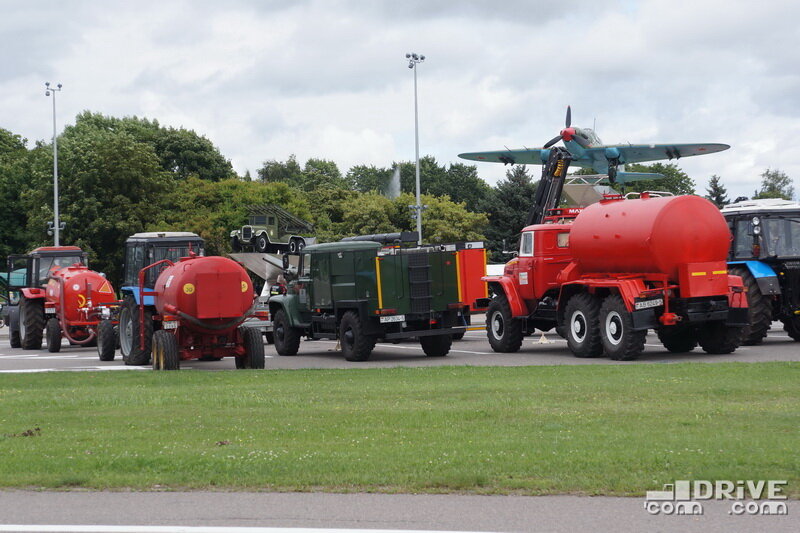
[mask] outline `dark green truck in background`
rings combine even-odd
[[[269,302],[276,350],[281,355],[293,355],[297,353],[302,335],[314,339],[339,339],[343,353],[349,361],[363,361],[368,359],[377,341],[418,337],[427,356],[444,356],[449,352],[453,335],[464,331],[466,327],[459,295],[456,253],[436,247],[400,248],[367,241],[348,241],[307,246],[299,255],[297,272],[289,270],[288,256],[284,263],[287,282],[285,294],[271,296]]]

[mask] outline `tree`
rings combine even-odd
[[[0,127],[0,258],[5,258],[8,254],[24,251],[29,241],[26,229],[27,211],[20,201],[23,191],[30,187],[29,179],[30,171],[27,146],[27,140]]]
[[[482,204],[482,210],[488,214],[489,225],[486,231],[487,247],[491,253],[491,261],[501,261],[509,259],[501,253],[505,249],[512,249],[515,245],[517,236],[524,226],[534,198],[536,187],[524,165],[515,165],[506,171],[506,177],[497,184]]]
[[[267,183],[282,182],[294,187],[302,187],[303,177],[302,169],[296,160],[296,156],[293,154],[289,156],[286,162],[281,162],[274,160],[268,160],[263,163],[262,168],[257,170],[257,174],[262,181]]]
[[[392,177],[393,172],[393,168],[379,168],[373,165],[357,165],[350,168],[346,177],[354,189],[360,192],[378,192],[382,194],[387,194],[389,183]]]
[[[691,194],[695,194],[695,184],[693,180],[674,163],[665,164],[663,163],[656,163],[650,165],[632,164],[626,166],[626,172],[633,172],[656,173],[666,176],[663,178],[652,180],[646,180],[634,181],[623,188],[629,191],[663,191],[670,192],[676,195]]]
[[[342,176],[335,162],[328,160],[316,158],[310,158],[307,161],[303,170],[302,189],[308,191],[318,188],[351,189],[353,184],[350,180]]]
[[[760,190],[754,194],[753,199],[776,198],[781,198],[787,200],[793,200],[794,192],[793,180],[785,173],[777,169],[773,170],[768,168],[761,175],[762,181]]]
[[[712,175],[706,190],[707,194],[705,197],[716,205],[719,209],[731,203],[727,196],[727,190],[721,182],[720,176]]]

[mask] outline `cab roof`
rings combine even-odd
[[[747,200],[727,205],[721,211],[724,215],[731,214],[740,214],[774,211],[793,211],[800,210],[800,203],[782,199],[767,199]]]
[[[198,241],[204,242],[200,236],[191,232],[143,232],[131,235],[126,241],[126,243],[139,242],[144,242],[153,243],[162,242],[169,243],[173,242]]]

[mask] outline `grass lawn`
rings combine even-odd
[[[787,492],[798,497],[800,485],[800,363],[706,364],[679,364],[510,367],[457,367],[280,371],[220,371],[61,373],[0,375],[0,487],[234,489],[551,494],[562,493],[638,495],[676,479],[789,480]]]

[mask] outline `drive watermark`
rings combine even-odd
[[[656,515],[702,515],[704,510],[702,501],[715,500],[730,500],[731,504],[728,515],[788,515],[787,496],[782,492],[787,484],[787,480],[718,480],[714,481],[702,480],[677,480],[673,483],[665,484],[662,490],[647,491],[644,507],[649,514]]]

